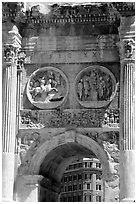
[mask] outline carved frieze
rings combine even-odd
[[[34,72],[31,76],[29,82],[28,80],[27,89],[27,94],[28,98],[33,105],[41,109],[49,109],[58,107],[61,103],[63,103],[67,96],[68,92],[68,84],[67,79],[63,72],[55,68],[51,67],[44,67],[46,68],[41,68]]]
[[[103,118],[105,111],[104,109],[100,110],[101,109],[97,109],[87,110],[84,109],[80,110],[67,110],[61,111],[63,110],[45,111],[21,111],[21,128],[64,128],[83,127],[87,128],[86,127],[92,128],[90,127],[100,127],[102,126]]]
[[[119,109],[106,109],[104,116],[103,123],[102,122],[102,127],[111,127],[109,128],[113,127],[111,128],[119,127]]]
[[[117,87],[115,78],[113,75],[107,68],[99,66],[91,66],[93,67],[89,67],[83,70],[77,75],[75,83],[75,91],[76,97],[79,103],[83,106],[93,108],[98,108],[103,107],[109,104],[113,99],[117,91]]]

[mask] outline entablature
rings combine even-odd
[[[38,29],[46,27],[49,25],[55,24],[57,25],[61,24],[62,26],[67,23],[74,24],[85,24],[89,23],[97,27],[97,31],[101,25],[100,33],[102,29],[103,31],[102,26],[107,28],[105,32],[109,33],[114,32],[112,33],[117,33],[116,27],[119,26],[120,20],[120,16],[131,16],[135,15],[135,2],[120,2],[104,3],[106,2],[99,3],[95,2],[83,3],[63,3],[45,4],[44,2],[40,4],[32,4],[31,8],[29,8],[29,3],[25,3],[27,9],[25,11],[25,7],[21,1],[20,3],[14,2],[3,2],[3,23],[10,21],[15,22],[20,29],[21,34],[25,35],[22,31],[23,27],[31,29]],[[41,8],[41,6],[45,7],[44,12]],[[109,29],[111,25],[113,28]]]

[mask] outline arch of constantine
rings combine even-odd
[[[2,146],[3,150],[2,159],[2,191],[3,201],[34,202],[57,202],[59,198],[61,182],[64,173],[67,166],[77,159],[86,157],[89,158],[98,158],[102,166],[102,174],[105,185],[105,193],[104,202],[117,201],[110,196],[119,194],[118,201],[135,202],[135,164],[134,160],[135,148],[135,62],[135,3],[131,2],[95,3],[45,3],[38,4],[34,3],[30,3],[4,2],[2,9],[3,58],[2,71],[2,118]]]

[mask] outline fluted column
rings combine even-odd
[[[127,202],[133,202],[135,199],[135,24],[134,26],[135,21],[135,17],[133,16],[131,17],[122,17],[121,19],[121,23],[119,28],[120,44],[119,42],[120,52],[121,69],[120,94],[120,149],[120,201]]]
[[[14,174],[14,154],[15,148],[16,126],[16,98],[17,76],[17,66],[18,52],[20,48],[21,44],[21,37],[18,32],[17,26],[13,26],[13,29],[8,33],[9,35],[8,41],[5,45],[4,50],[4,58],[2,74],[3,74],[2,81],[2,147],[3,151],[2,160],[2,195],[3,201],[12,201],[13,199]]]
[[[16,98],[16,131],[15,146],[15,164],[14,173],[14,177],[15,179],[18,173],[18,168],[21,163],[20,156],[20,146],[21,140],[18,136],[19,132],[20,118],[20,113],[21,97],[21,92],[22,76],[22,70],[24,67],[23,68],[23,63],[19,63],[21,62],[18,56],[17,72],[17,83]],[[16,199],[15,195],[14,198]]]

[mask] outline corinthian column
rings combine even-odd
[[[21,37],[18,32],[18,30],[15,25],[13,28],[10,32],[9,30],[8,42],[5,44],[4,49],[4,58],[2,74],[3,74],[2,80],[2,134],[2,147],[3,151],[2,160],[2,193],[3,201],[12,201],[13,199],[14,176],[14,153],[15,149],[16,127],[16,98],[17,76],[17,68],[18,52],[20,48],[21,44]]]
[[[120,92],[120,110],[121,114],[120,119],[120,201],[127,202],[133,202],[135,199],[135,24],[134,26],[135,21],[135,17],[131,16],[133,17],[122,17],[121,20],[121,24],[119,28],[120,44],[119,42],[120,50],[121,71]]]

